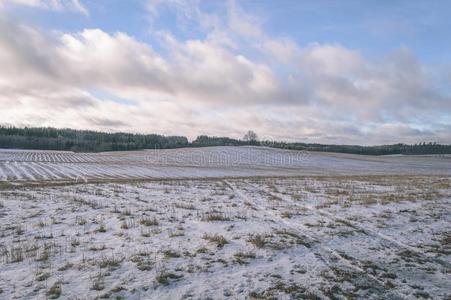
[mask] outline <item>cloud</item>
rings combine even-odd
[[[151,46],[137,41],[126,34],[119,32],[111,35],[98,29],[93,29],[74,34],[64,34],[41,56],[35,49],[45,49],[43,37],[31,42],[28,46],[16,45],[18,52],[13,49],[9,52],[21,55],[14,60],[17,64],[29,59],[26,67],[31,67],[30,74],[46,74],[63,84],[71,83],[86,88],[96,87],[118,93],[127,93],[131,96],[146,94],[155,98],[175,99],[181,96],[187,101],[199,102],[208,104],[240,102],[239,103],[270,101],[281,91],[277,80],[272,72],[267,66],[253,62],[241,55],[235,55],[227,50],[204,41],[194,40],[183,42],[174,41],[169,47],[170,51],[166,58],[153,51]],[[21,34],[35,35],[34,31],[29,28],[21,28]],[[9,48],[15,48],[14,44],[9,43]]]
[[[89,12],[85,6],[78,0],[1,0],[0,4],[6,3],[9,4],[19,5],[49,10],[54,11],[66,11],[66,10],[75,12],[80,13],[86,16],[89,16]]]
[[[120,120],[116,120],[101,118],[91,118],[90,121],[90,123],[103,128],[110,128],[127,127],[130,125]]]
[[[366,144],[433,140],[450,143],[451,137],[450,124],[451,96],[433,80],[447,75],[449,70],[430,67],[419,61],[409,49],[403,48],[376,58],[365,57],[358,49],[351,49],[338,44],[313,44],[301,45],[288,37],[273,37],[265,32],[262,20],[245,12],[234,1],[224,6],[224,14],[207,13],[197,6],[174,0],[168,2],[154,1],[147,6],[152,15],[154,40],[152,44],[143,42],[124,32],[106,32],[100,29],[85,29],[78,32],[44,31],[0,14],[0,108],[2,112],[2,122],[20,125],[52,126],[187,135],[192,138],[199,134],[222,135],[241,137],[246,130],[253,129],[262,135],[284,140],[300,141]],[[180,23],[196,23],[205,36],[189,39],[183,39],[174,34],[156,28],[162,5],[168,9],[174,9]],[[98,97],[94,91],[104,91],[103,95],[114,95]],[[133,104],[122,102],[115,99],[131,99]],[[29,5],[41,5],[41,1],[29,1]],[[59,5],[57,1],[45,5]]]
[[[89,16],[89,12],[87,8],[79,1],[81,0],[72,0],[70,5],[72,8],[74,10],[83,14],[87,16]]]

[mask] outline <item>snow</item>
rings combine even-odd
[[[92,299],[101,298],[124,299],[349,299],[448,299],[451,295],[451,253],[449,244],[451,237],[451,160],[446,156],[362,156],[332,153],[309,153],[260,147],[209,147],[91,154],[53,151],[0,150],[0,299]]]
[[[55,284],[61,288],[61,299],[74,298],[93,299],[97,297],[135,299],[222,299],[226,298],[245,299],[261,297],[283,299],[315,298],[402,299],[447,299],[451,294],[450,253],[449,248],[451,217],[451,178],[447,176],[360,176],[323,176],[256,178],[174,179],[117,183],[97,183],[6,188],[0,191],[0,225],[2,229],[0,241],[0,298],[43,299],[52,295],[49,291]],[[221,235],[227,242],[220,248],[212,238]],[[260,235],[263,243],[252,242],[256,235]]]
[[[205,148],[191,148],[121,152],[93,153],[80,153],[53,151],[0,150],[0,180],[17,181],[72,181],[81,177],[87,180],[124,179],[218,177],[264,176],[343,175],[408,174],[415,175],[440,174],[451,175],[451,160],[445,156],[367,156],[344,154],[295,151],[277,149],[262,147],[207,147]]]

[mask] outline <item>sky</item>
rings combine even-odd
[[[373,145],[377,144],[430,142],[451,143],[451,1],[347,0],[338,1],[326,0],[245,0],[241,1],[197,0],[0,0],[0,124],[20,126],[48,126],[61,128],[90,129],[112,132],[118,131],[187,136],[190,140],[201,134],[241,138],[247,130],[254,130],[261,139],[306,142]]]

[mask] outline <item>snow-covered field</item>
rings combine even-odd
[[[171,180],[121,183],[99,183],[57,186],[8,187],[0,192],[0,223],[1,229],[0,262],[0,299],[92,299],[96,298],[135,299],[325,299],[450,299],[451,178],[442,176],[365,176],[329,177]]]
[[[214,147],[210,148],[87,154],[63,152],[0,150],[0,299],[96,299],[100,298],[123,299],[441,299],[451,299],[451,166],[449,157],[425,156],[408,156],[375,157],[325,153],[309,153],[250,147]]]
[[[451,157],[429,156],[366,156],[330,153],[292,151],[261,147],[210,147],[206,148],[193,148],[120,152],[96,153],[81,153],[50,151],[0,150],[0,181],[38,182],[43,181],[101,181],[158,178],[194,178],[217,177],[262,176],[329,175],[335,175],[414,174],[434,174],[451,175]]]

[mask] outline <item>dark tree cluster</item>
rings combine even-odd
[[[191,144],[191,146],[196,147],[222,146],[234,146],[255,145],[259,145],[259,142],[255,140],[242,140],[234,139],[226,137],[217,137],[213,136],[213,137],[202,135],[196,138]]]
[[[278,148],[296,150],[343,153],[369,155],[395,155],[399,154],[408,155],[435,154],[451,154],[451,145],[445,145],[434,143],[422,143],[411,145],[403,144],[401,143],[389,145],[368,146],[350,145],[333,145],[317,144],[295,143],[288,143],[276,142],[271,146]]]
[[[174,148],[185,147],[189,145],[187,138],[179,136],[165,136],[153,134],[144,135],[142,134],[118,133],[108,133],[93,131],[66,129],[44,128],[23,128],[0,126],[0,148],[19,149],[56,150],[61,150],[81,152],[119,151],[162,148]]]

